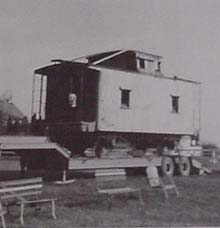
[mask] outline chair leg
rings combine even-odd
[[[5,228],[6,228],[5,218],[4,213],[5,215],[5,211],[3,209],[1,201],[0,203],[0,207],[1,215],[2,227]]]
[[[169,177],[170,182],[173,186],[175,192],[178,198],[179,196],[180,198],[180,194],[176,185],[173,179],[171,178],[173,177]]]
[[[2,225],[3,228],[6,228],[6,224],[5,220],[4,215],[1,215],[1,219]]]
[[[143,207],[144,203],[141,193],[141,190],[138,191],[138,197],[139,195],[140,202]]]
[[[55,220],[56,219],[55,208],[55,202],[56,201],[52,200],[52,216]]]
[[[108,210],[110,210],[112,206],[112,202],[114,198],[114,195],[111,195],[107,197],[108,205]]]
[[[20,221],[23,226],[24,224],[24,218],[23,220],[24,212],[24,203],[21,203],[20,216]]]
[[[165,196],[166,201],[169,197],[168,192],[165,188],[164,186],[163,189]]]
[[[5,211],[3,209],[2,204],[0,201],[0,206],[1,216],[0,214],[1,218],[2,226],[4,228],[6,228],[6,224],[4,215]]]
[[[7,214],[9,215],[10,214],[9,205],[6,205]]]
[[[176,186],[174,186],[174,189],[176,193],[177,197],[180,197],[180,194]]]

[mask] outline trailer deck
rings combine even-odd
[[[21,151],[40,150],[54,150],[56,151],[66,158],[70,158],[71,152],[66,149],[62,147],[58,144],[53,142],[50,142],[47,137],[39,136],[1,136],[0,139],[0,150],[1,152],[8,151]]]
[[[96,169],[101,169],[120,168],[124,168],[147,167],[152,166],[157,167],[161,166],[161,157],[155,157],[157,156],[153,157],[143,157],[137,158],[133,157],[125,158],[100,158],[102,159],[96,158],[70,158],[69,163],[69,169],[71,170],[75,170]]]

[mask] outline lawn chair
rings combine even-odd
[[[116,195],[122,194],[137,193],[139,198],[142,205],[144,204],[141,194],[141,190],[142,189],[138,188],[129,187],[125,185],[126,175],[124,169],[99,169],[101,170],[96,170],[95,175],[97,183],[97,189],[98,193],[102,195],[106,195],[110,196],[110,199],[114,199],[112,198]]]
[[[174,190],[174,193],[175,191],[177,197],[181,196],[174,181],[173,180],[172,176],[170,176],[166,175],[161,178],[162,177],[159,177],[158,171],[156,167],[147,167],[147,174],[149,182],[152,188],[153,187],[161,187],[163,190],[165,197],[165,199],[168,199],[169,197],[169,192],[170,190]]]
[[[173,192],[177,195],[175,196],[180,197],[180,194],[178,189],[172,177],[173,176],[166,176],[168,175],[164,176],[165,177],[161,178],[160,179],[161,186],[164,192],[166,200],[167,199],[169,198],[169,191],[173,190]]]
[[[41,195],[43,186],[43,181],[41,177],[36,178],[22,179],[16,180],[4,181],[0,182],[0,213],[2,224],[4,228],[6,227],[4,218],[5,210],[3,210],[2,205],[3,203],[7,208],[8,213],[9,211],[9,206],[15,205],[19,205],[20,207],[20,221],[23,226],[24,224],[24,210],[25,206],[37,205],[41,204],[50,203],[52,207],[52,216],[55,220],[56,219],[55,208],[55,203],[56,199],[52,198],[40,198],[39,196]],[[13,204],[10,203],[13,202]]]

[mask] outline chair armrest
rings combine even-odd
[[[27,204],[31,203],[29,204],[34,203],[42,203],[55,201],[58,199],[53,198],[55,199],[44,199],[30,200],[23,200],[25,201],[21,200],[21,201],[17,203],[21,204],[22,203]]]

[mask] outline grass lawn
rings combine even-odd
[[[55,228],[88,227],[124,227],[171,226],[220,226],[220,175],[216,173],[211,175],[183,177],[176,176],[174,179],[179,189],[181,197],[176,199],[176,196],[171,194],[169,200],[165,201],[162,189],[152,189],[149,185],[145,176],[129,176],[126,181],[128,186],[139,187],[142,189],[142,194],[145,204],[143,207],[135,194],[128,196],[116,196],[109,205],[106,197],[98,195],[96,191],[96,183],[94,178],[78,178],[75,183],[67,185],[59,186],[49,182],[45,182],[43,197],[53,197],[57,198],[56,208],[57,220],[53,220],[51,216],[51,209],[49,204],[42,207],[41,211],[36,211],[32,208],[27,208],[24,218],[25,224],[23,227],[38,228]],[[9,227],[21,227],[19,220],[19,209],[15,207],[11,209],[10,215],[6,215],[6,222]]]

